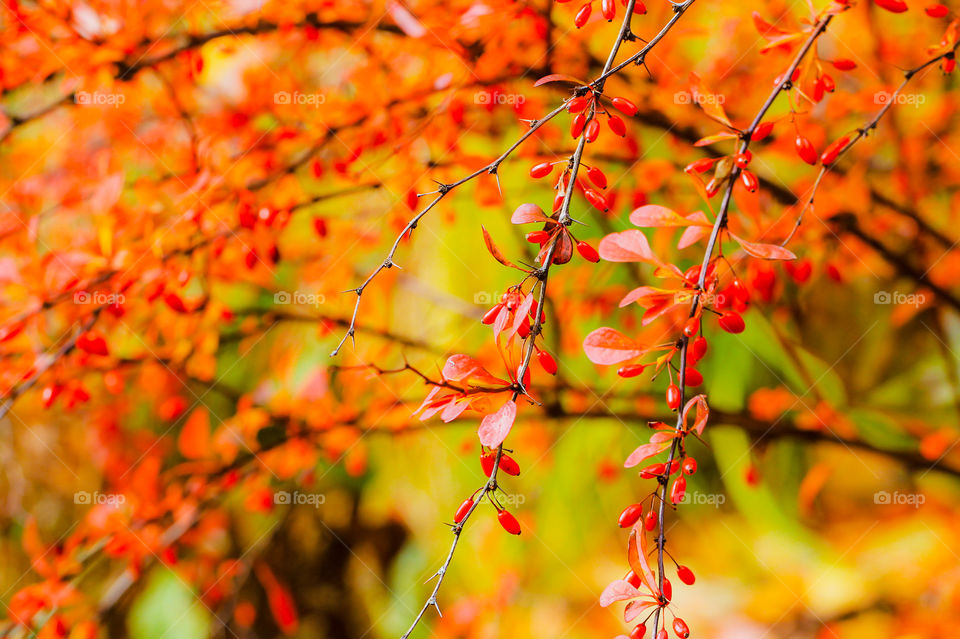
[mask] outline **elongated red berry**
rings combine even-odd
[[[577,244],[577,249],[581,256],[588,261],[595,263],[599,261],[599,255],[595,249],[588,243],[580,240]]]
[[[552,172],[553,166],[550,162],[545,162],[534,165],[530,170],[529,173],[532,178],[540,178],[544,177],[548,175]]]
[[[837,59],[832,61],[832,65],[838,70],[843,71],[849,71],[855,69],[857,65],[853,60],[847,59]]]
[[[832,164],[850,141],[850,136],[846,135],[836,140],[827,147],[823,152],[820,159],[823,164],[826,165]]]
[[[646,14],[647,10],[644,4],[641,0],[636,0],[633,10],[634,14],[641,15]],[[626,7],[628,3],[627,0],[621,0],[621,4]]]
[[[582,28],[586,24],[590,17],[592,9],[592,5],[588,2],[581,7],[575,16],[574,23],[577,28]]]
[[[761,122],[756,128],[751,135],[751,141],[759,141],[764,139],[769,136],[772,131],[774,124],[773,122]]]
[[[683,334],[688,337],[692,337],[698,333],[700,329],[700,321],[699,317],[692,317],[685,322],[683,330]]]
[[[705,355],[707,351],[708,347],[707,340],[702,335],[694,340],[692,346],[692,350],[698,360],[702,359]]]
[[[480,456],[481,468],[484,476],[488,477],[492,474],[494,466],[495,460],[495,455],[490,453],[483,452]]]
[[[587,142],[591,143],[595,141],[599,135],[600,129],[600,123],[595,117],[587,123],[584,130],[584,136]]]
[[[698,466],[696,459],[692,457],[687,457],[684,461],[682,465],[682,469],[685,474],[690,475],[694,474],[697,470]]]
[[[540,230],[536,230],[538,231],[533,231],[526,234],[525,238],[528,242],[538,244],[542,244],[550,238],[550,234],[546,231]]]
[[[666,401],[668,406],[671,410],[675,410],[679,408],[681,400],[680,388],[675,384],[670,384],[666,391]]]
[[[551,375],[556,375],[558,369],[556,361],[549,352],[540,350],[537,354],[538,362],[545,372]]]
[[[666,464],[661,462],[649,465],[640,471],[640,476],[645,479],[652,478],[663,474],[666,469]]]
[[[741,333],[745,328],[745,324],[742,316],[737,313],[732,311],[729,311],[722,314],[719,319],[719,323],[722,329],[728,333],[737,334]]]
[[[689,585],[693,585],[695,582],[695,576],[692,570],[688,567],[683,565],[679,565],[677,569],[677,576],[684,584]]]
[[[655,510],[651,509],[646,515],[644,519],[644,529],[647,531],[652,531],[656,527],[658,519],[657,518],[657,514]]]
[[[690,387],[699,387],[703,382],[703,377],[701,373],[695,369],[688,367],[685,371],[685,375],[684,380],[686,385]]]
[[[740,174],[741,182],[748,192],[756,192],[758,185],[757,177],[749,170],[742,170]]]
[[[504,305],[499,303],[493,307],[485,313],[482,319],[482,323],[486,325],[492,325],[495,321]]]
[[[458,524],[462,522],[474,504],[474,500],[472,498],[468,498],[461,504],[455,514],[454,522]]]
[[[505,510],[499,510],[497,518],[502,528],[510,534],[519,535],[521,532],[520,525],[516,518],[512,514]]]
[[[646,639],[646,626],[644,623],[640,623],[633,628],[630,633],[629,639]]]
[[[581,112],[576,115],[573,120],[571,127],[571,136],[574,138],[579,138],[583,131],[586,124],[586,115]]]
[[[622,119],[613,115],[609,115],[607,122],[608,126],[613,133],[621,137],[626,136],[626,127]]]
[[[519,476],[520,472],[520,468],[519,465],[512,457],[505,453],[501,453],[501,457],[500,461],[499,470],[501,470],[508,475],[513,476]]]
[[[673,620],[673,629],[676,635],[681,639],[687,639],[690,634],[689,629],[687,625],[681,618],[678,617]]]
[[[798,155],[803,161],[811,165],[815,165],[817,163],[818,155],[816,150],[808,139],[801,135],[797,135],[795,142],[795,148]]]
[[[642,504],[636,503],[625,508],[621,513],[618,519],[618,525],[622,528],[632,527],[640,518],[643,513],[643,508]]]
[[[577,96],[570,99],[567,104],[567,110],[571,113],[579,113],[585,110],[591,100],[586,96]]]
[[[908,10],[908,7],[903,0],[874,0],[875,4],[884,9],[893,13],[902,13]]]
[[[608,183],[605,174],[598,167],[592,167],[587,170],[587,176],[594,185],[601,189],[605,189]]]
[[[925,8],[925,13],[929,16],[933,18],[940,18],[944,17],[949,14],[949,9],[942,4],[934,4]]]
[[[824,74],[820,77],[825,91],[832,93],[835,91],[836,87],[835,83],[832,77],[828,74]]]
[[[642,374],[647,365],[641,364],[634,364],[630,365],[626,365],[619,368],[617,372],[618,376],[625,378],[631,378]]]
[[[692,172],[703,173],[711,169],[719,159],[709,158],[702,158],[687,165],[684,170],[688,173]]]
[[[664,577],[662,593],[668,601],[672,600],[672,584],[668,578]]]
[[[675,479],[671,489],[670,498],[672,503],[677,504],[683,501],[686,489],[687,481],[684,475],[681,475]]]
[[[668,634],[666,630],[664,629],[660,629],[656,635],[656,639],[668,639]]]
[[[613,0],[601,0],[601,13],[604,18],[608,21],[612,21],[616,16],[616,8]]]
[[[624,114],[631,117],[637,114],[638,108],[634,103],[627,99],[622,97],[614,97],[611,102],[612,106]]]

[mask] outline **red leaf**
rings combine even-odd
[[[509,399],[497,412],[485,416],[482,421],[478,430],[479,439],[482,445],[493,448],[498,447],[505,439],[509,433],[515,421],[517,408],[515,403]]]
[[[442,374],[445,380],[456,382],[464,382],[479,381],[489,383],[493,385],[507,385],[507,382],[496,377],[489,373],[478,361],[467,355],[463,354],[456,354],[449,357],[442,370]]]
[[[647,350],[632,339],[609,327],[603,327],[593,331],[585,338],[583,346],[588,359],[596,364],[607,365],[620,363],[642,355]]]
[[[751,243],[731,233],[731,237],[736,240],[747,253],[755,257],[771,260],[795,260],[797,256],[790,251],[778,245],[773,244]]]
[[[650,443],[642,445],[635,449],[628,457],[624,463],[624,468],[631,468],[639,464],[645,460],[658,454],[670,446],[670,442],[659,442],[657,443]]]
[[[690,399],[685,406],[683,410],[682,420],[683,428],[687,429],[687,419],[689,411],[695,406],[696,408],[696,416],[695,421],[691,430],[699,436],[701,436],[709,417],[709,407],[706,401],[706,396],[703,394],[699,394]]]
[[[280,583],[268,566],[264,563],[258,562],[255,569],[258,578],[267,593],[268,606],[279,628],[284,634],[289,636],[295,634],[299,625],[298,615],[294,600],[289,590],[284,584]]]
[[[599,603],[602,607],[606,607],[615,602],[639,597],[642,593],[629,583],[623,580],[615,580],[606,587],[599,598]]]
[[[512,224],[522,224],[538,222],[547,222],[552,221],[545,214],[541,208],[535,204],[527,203],[519,206],[514,212],[511,218]]]
[[[184,424],[178,437],[178,449],[186,459],[198,459],[206,457],[210,454],[211,446],[209,413],[206,408],[201,407],[193,411]]]
[[[676,227],[691,226],[700,222],[681,216],[670,209],[657,205],[646,205],[634,210],[630,215],[630,221],[635,225],[641,227]]]
[[[521,271],[522,269],[505,258],[502,253],[493,242],[491,237],[484,227],[481,227],[482,229],[484,241],[487,248],[491,255],[500,263],[505,266],[515,268]]]
[[[634,573],[640,577],[652,594],[657,595],[659,591],[655,583],[654,577],[646,558],[647,551],[645,534],[643,532],[642,528],[637,528],[643,524],[639,522],[631,531],[628,542],[628,562]]]
[[[684,249],[694,244],[705,237],[709,235],[712,226],[707,217],[702,211],[698,211],[687,216],[687,219],[700,223],[696,226],[692,226],[684,230],[678,242],[678,249]]]
[[[648,240],[641,230],[630,230],[609,234],[600,241],[599,248],[599,254],[605,260],[615,262],[636,262],[659,263],[650,248]]]
[[[559,74],[551,74],[543,77],[537,80],[534,85],[536,87],[552,82],[561,81],[571,82],[572,83],[585,86],[587,83],[569,75],[557,73]]]

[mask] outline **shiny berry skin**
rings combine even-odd
[[[630,633],[629,639],[645,639],[646,635],[646,627],[644,623],[640,623],[633,628]]]
[[[472,507],[473,507],[474,501],[472,498],[468,498],[461,504],[456,512],[454,519],[454,522],[458,524],[462,522]]]
[[[540,230],[536,230],[538,231],[533,231],[526,234],[525,239],[531,243],[542,244],[550,239],[550,234],[546,231]]]
[[[688,337],[692,337],[698,333],[700,328],[700,321],[699,317],[692,317],[687,320],[684,326],[683,330],[683,334]]]
[[[623,137],[626,135],[626,127],[622,119],[616,116],[611,115],[608,118],[607,124],[611,131],[618,136]]]
[[[657,515],[655,510],[651,509],[647,514],[644,519],[644,528],[647,532],[654,530],[657,524]]]
[[[703,173],[711,169],[716,164],[718,160],[711,158],[703,158],[693,162],[686,166],[685,171],[690,172]]]
[[[601,189],[605,189],[608,183],[605,174],[599,169],[595,167],[592,167],[587,170],[587,176],[594,185]]]
[[[574,23],[577,28],[582,28],[586,24],[590,17],[592,9],[592,5],[589,3],[585,3],[579,10],[575,16]]]
[[[613,20],[616,16],[616,7],[613,0],[601,0],[601,14],[608,22]]]
[[[567,104],[567,110],[571,113],[579,113],[585,110],[591,100],[585,96],[578,96],[571,99]]]
[[[893,13],[902,13],[907,11],[908,7],[903,0],[874,0],[874,3],[878,6]]]
[[[690,634],[689,629],[687,625],[681,618],[678,617],[673,620],[673,629],[676,635],[681,639],[687,639]]]
[[[800,134],[795,139],[795,149],[799,157],[808,164],[815,165],[818,160],[818,154],[816,150],[808,139]]]
[[[599,255],[595,249],[588,243],[583,241],[577,242],[577,250],[583,258],[590,262],[596,263],[600,260]]]
[[[695,576],[693,572],[689,567],[683,565],[679,565],[677,569],[677,576],[684,584],[689,585],[693,585],[695,582]]]
[[[544,177],[548,175],[552,172],[553,166],[551,163],[540,163],[530,168],[529,175],[533,178],[540,178]]]
[[[556,375],[558,368],[556,361],[549,352],[540,350],[537,354],[537,358],[538,362],[545,372],[551,375]]]
[[[481,467],[484,476],[488,477],[492,474],[494,466],[495,459],[495,455],[490,453],[481,453],[480,457]]]
[[[751,138],[752,141],[759,141],[764,139],[769,136],[772,131],[774,124],[773,122],[761,122],[752,133]]]
[[[511,457],[505,453],[502,453],[500,461],[499,470],[501,470],[505,473],[512,476],[519,476],[520,472],[519,464]]]
[[[591,119],[586,125],[584,131],[584,136],[587,142],[591,143],[595,141],[599,135],[600,131],[600,122],[596,119]]]
[[[500,510],[497,515],[498,521],[503,529],[510,534],[518,535],[522,532],[518,521],[512,514],[505,510]]]
[[[925,8],[925,12],[929,17],[936,18],[940,18],[944,17],[949,14],[949,9],[945,6],[941,4],[935,4]]]
[[[703,383],[704,379],[700,372],[693,368],[687,368],[685,371],[685,375],[684,380],[686,385],[690,387],[698,387]]]
[[[758,187],[758,180],[755,174],[748,170],[741,170],[740,176],[741,182],[746,189],[748,191],[752,193],[757,191]]]
[[[685,474],[690,475],[695,474],[698,468],[698,465],[694,457],[687,457],[684,461],[682,465],[682,469]]]
[[[640,518],[643,513],[643,505],[636,503],[625,508],[618,517],[618,527],[625,528],[633,526]]]
[[[586,124],[586,115],[581,112],[576,115],[573,120],[571,127],[571,136],[574,138],[579,138],[583,131]]]
[[[722,329],[727,332],[733,334],[740,334],[745,328],[745,324],[742,316],[735,312],[729,311],[722,314],[719,319],[719,323]]]
[[[681,475],[675,479],[671,489],[670,498],[672,503],[677,504],[682,502],[685,496],[687,481],[685,475]]]
[[[663,591],[662,593],[668,601],[672,600],[672,584],[668,578],[664,577],[663,584]]]
[[[625,378],[631,378],[642,374],[647,365],[635,364],[633,365],[626,365],[619,368],[617,372],[618,376]]]
[[[855,62],[849,59],[837,59],[832,62],[832,64],[835,68],[841,71],[849,71],[855,69],[857,65]]]
[[[612,106],[625,115],[632,117],[638,112],[638,107],[633,102],[622,97],[614,97],[611,102]]]
[[[681,401],[681,395],[679,387],[675,384],[672,384],[667,388],[665,396],[668,407],[672,410],[676,410],[679,408]]]
[[[742,169],[746,168],[749,164],[752,159],[752,153],[748,150],[743,153],[740,153],[735,156],[735,162],[736,166]]]
[[[661,629],[656,635],[656,639],[668,639],[668,634],[666,630],[665,629]]]
[[[656,463],[646,467],[640,471],[640,476],[646,479],[661,475],[666,471],[666,463]]]
[[[843,136],[832,143],[824,150],[820,157],[820,160],[823,165],[828,165],[833,163],[849,142],[851,136]]]
[[[503,304],[498,303],[488,311],[484,315],[481,322],[486,325],[492,325],[496,320],[500,312],[503,308]]]
[[[692,350],[697,360],[703,359],[707,351],[708,347],[707,339],[701,336],[693,340],[692,346]]]

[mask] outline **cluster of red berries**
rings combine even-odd
[[[483,491],[481,497],[486,496],[498,511],[497,519],[502,528],[510,534],[519,535],[521,531],[520,525],[517,519],[501,505],[497,501],[494,495],[484,487],[478,490],[477,492]],[[520,472],[519,464],[507,453],[502,452],[498,469],[511,476],[518,476]],[[465,500],[458,508],[454,517],[454,523],[459,526],[475,506],[476,492]],[[481,450],[480,458],[481,468],[486,477],[491,477],[497,457],[495,453]]]
[[[574,25],[579,29],[586,25],[590,18],[593,12],[593,0],[589,0],[581,5],[577,11],[574,18]],[[609,22],[616,18],[617,10],[616,5],[614,0],[599,0],[600,7],[599,11],[602,18]],[[646,7],[640,0],[636,0],[633,11],[636,14],[642,15],[646,13]],[[628,4],[627,0],[621,0],[621,5],[627,8]],[[557,0],[558,3],[566,3],[572,0]]]

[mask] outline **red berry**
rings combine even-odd
[[[575,17],[574,23],[577,28],[582,28],[586,24],[590,17],[592,9],[592,5],[590,3],[586,3],[580,8]]]
[[[600,130],[600,125],[598,120],[594,118],[590,120],[590,122],[586,124],[584,135],[588,143],[594,142],[598,137]]]
[[[836,140],[827,147],[821,155],[820,160],[825,166],[833,163],[848,144],[850,139],[849,134]]]
[[[645,639],[646,635],[646,627],[644,623],[640,623],[633,628],[630,633],[629,639]]]
[[[540,350],[537,354],[538,362],[545,372],[551,375],[556,375],[558,368],[556,361],[549,352]]]
[[[588,261],[595,263],[599,261],[599,255],[595,249],[588,243],[580,240],[577,244],[577,249],[581,256]]]
[[[750,192],[756,192],[758,187],[758,179],[750,170],[742,170],[740,174],[741,181],[744,187]]]
[[[832,63],[835,68],[841,71],[846,71],[853,70],[857,66],[855,62],[849,59],[835,59]]]
[[[314,219],[313,223],[315,231],[320,238],[326,237],[328,233],[328,226],[325,218],[318,218],[320,217]]]
[[[640,518],[643,513],[643,508],[642,504],[636,503],[625,508],[619,516],[618,523],[620,528],[625,528],[633,526]]]
[[[493,307],[489,310],[485,314],[481,320],[483,324],[488,325],[492,325],[495,321],[503,307],[504,306],[499,303]]]
[[[622,97],[614,97],[611,102],[612,106],[626,115],[632,117],[638,112],[638,108],[634,103],[627,99]]]
[[[587,176],[599,189],[605,189],[608,183],[605,174],[599,169],[595,167],[592,167],[587,170]]]
[[[552,172],[553,167],[552,163],[545,162],[543,163],[537,164],[530,168],[529,174],[531,177],[536,179],[544,177],[548,175]]]
[[[619,368],[617,372],[618,376],[625,378],[630,378],[642,374],[647,365],[635,364],[633,365],[626,365]]]
[[[406,204],[410,210],[416,210],[419,200],[419,196],[415,189],[411,189],[406,196]]]
[[[574,118],[572,122],[571,129],[571,136],[574,138],[579,138],[583,131],[586,124],[586,115],[582,112],[577,114]]]
[[[570,99],[567,104],[567,110],[571,113],[579,113],[586,109],[590,101],[590,98],[583,96],[577,96]]]
[[[656,526],[658,521],[657,514],[655,510],[651,509],[646,515],[644,519],[644,527],[647,532],[652,531]]]
[[[941,4],[934,4],[926,7],[925,11],[927,15],[933,18],[940,18],[944,17],[949,14],[949,9],[945,6]]]
[[[687,386],[694,387],[700,386],[703,382],[703,377],[700,372],[693,368],[686,368],[684,380]]]
[[[690,633],[687,624],[680,618],[678,617],[673,620],[673,629],[676,635],[681,639],[687,639]]]
[[[76,347],[80,350],[94,355],[107,356],[109,352],[106,341],[102,335],[95,331],[88,331],[81,334],[77,339],[75,343]]]
[[[683,330],[683,334],[688,337],[692,337],[698,333],[700,329],[700,321],[699,317],[692,317],[687,320],[684,326]]]
[[[688,475],[694,474],[698,470],[698,465],[694,457],[687,457],[684,461],[682,465],[683,472]]]
[[[518,463],[513,458],[502,452],[500,462],[499,469],[511,476],[518,476],[520,473],[520,468]]]
[[[752,153],[748,149],[744,153],[740,153],[736,155],[734,160],[737,167],[742,168],[740,169],[746,168],[752,159]]]
[[[542,244],[550,239],[550,235],[547,231],[539,230],[537,231],[533,231],[526,234],[526,240],[531,243]]]
[[[685,475],[681,475],[675,479],[671,489],[670,498],[672,503],[677,504],[683,501],[685,494],[687,481]]]
[[[616,9],[613,0],[601,0],[601,13],[604,18],[608,21],[612,21],[616,16]]]
[[[602,212],[607,212],[609,209],[609,205],[606,199],[599,193],[589,188],[585,190],[584,194],[586,198],[591,204],[593,206]]]
[[[647,479],[663,474],[666,468],[666,463],[656,463],[646,467],[640,471],[640,477]]]
[[[610,115],[607,122],[608,126],[613,133],[621,137],[626,136],[626,127],[622,119],[614,115]]]
[[[693,585],[695,582],[695,576],[693,572],[689,567],[683,565],[679,565],[677,569],[677,576],[684,584],[689,585]]]
[[[692,346],[692,350],[697,360],[702,359],[705,355],[707,351],[708,347],[707,340],[702,335],[694,340]]]
[[[740,334],[745,328],[745,324],[742,316],[737,313],[732,311],[729,311],[722,314],[719,319],[719,323],[722,329],[731,334]]]
[[[908,10],[908,7],[903,0],[873,0],[877,5],[882,8],[893,13],[902,13]]]
[[[801,135],[797,135],[795,142],[795,148],[798,155],[803,161],[811,165],[815,165],[817,163],[818,155],[816,150],[808,139]]]
[[[468,498],[461,504],[455,514],[454,522],[458,524],[463,521],[467,514],[474,505],[474,501],[472,498]]]
[[[512,514],[505,510],[500,510],[497,517],[500,524],[504,530],[511,534],[518,535],[521,533],[520,525],[516,518]]]
[[[666,391],[666,400],[668,407],[672,410],[676,410],[679,408],[681,400],[680,388],[675,384],[670,384]]]
[[[835,91],[836,87],[835,83],[832,77],[828,74],[824,74],[820,77],[823,84],[823,88],[828,92],[832,93]]]
[[[774,124],[773,122],[761,122],[756,128],[751,135],[751,141],[759,141],[769,136],[772,131]]]
[[[624,577],[623,581],[626,581],[636,588],[639,588],[642,583],[642,581],[639,576],[635,574],[633,570],[630,570]]]
[[[668,634],[666,630],[665,629],[661,629],[656,635],[656,639],[668,639]]]
[[[672,584],[668,578],[664,577],[662,593],[668,601],[672,600]]]
[[[480,458],[481,466],[484,476],[488,477],[492,474],[494,466],[495,458],[494,454],[483,452],[485,453],[481,453]]]

